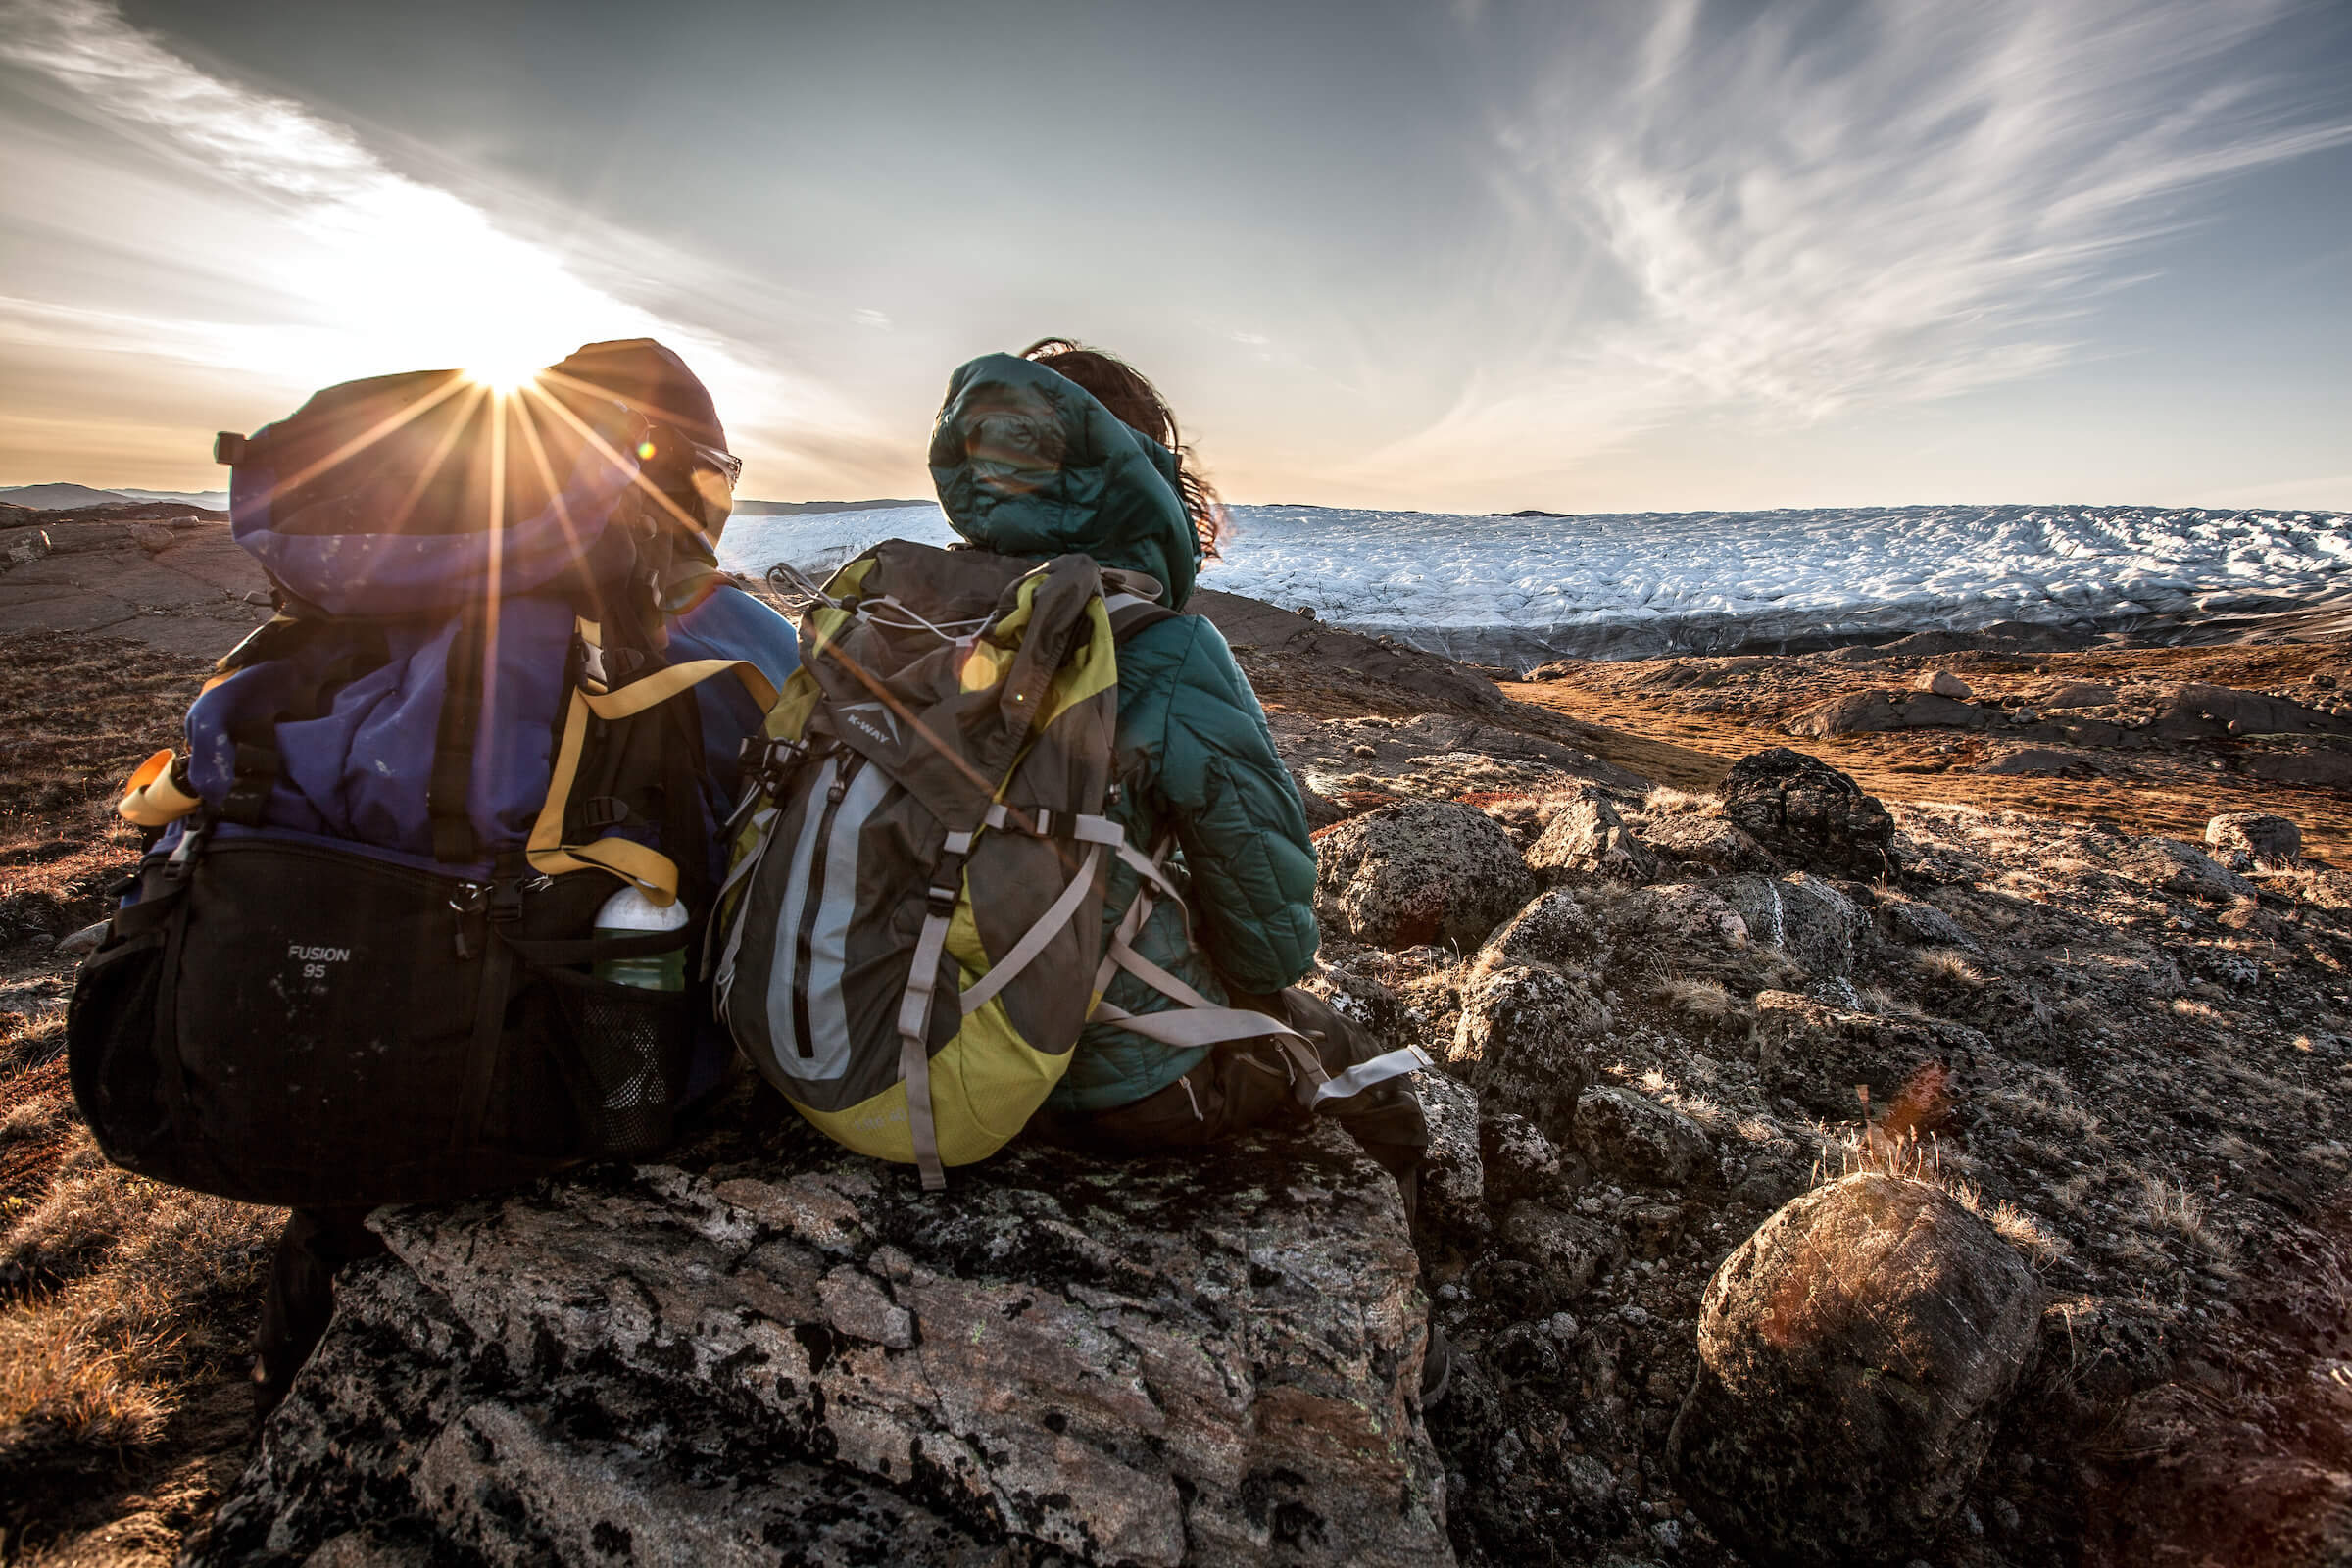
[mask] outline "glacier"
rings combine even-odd
[[[1493,516],[1263,504],[1231,509],[1238,532],[1200,585],[1314,612],[1324,621],[1515,671],[1554,658],[1641,658],[1679,653],[1788,652],[1884,640],[1925,629],[1971,631],[2015,622],[2087,635],[2121,631],[2170,640],[2207,640],[2285,629],[2352,628],[2352,514],[2334,512],[2107,506],[1928,506],[1703,513]],[[739,516],[720,547],[724,564],[755,575],[780,560],[816,574],[892,536],[944,544],[954,537],[936,505],[797,516]]]

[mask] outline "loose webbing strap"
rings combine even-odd
[[[1408,1045],[1356,1063],[1320,1084],[1315,1090],[1311,1104],[1318,1105],[1326,1100],[1348,1098],[1383,1081],[1416,1072],[1435,1065],[1425,1051],[1417,1045]]]
[[[447,864],[471,864],[478,857],[478,845],[468,810],[472,765],[484,694],[486,634],[484,613],[469,608],[460,618],[446,662],[443,700],[436,727],[433,760],[428,777],[427,808],[434,859]]]
[[[133,824],[145,828],[161,828],[195,809],[201,803],[200,798],[181,786],[176,767],[176,754],[169,748],[152,754],[127,780],[117,808],[120,815]]]
[[[913,954],[906,990],[897,1019],[902,1046],[901,1074],[907,1102],[909,1137],[925,1190],[938,1191],[947,1185],[939,1153],[930,1086],[928,1034],[939,966],[960,883],[962,865],[973,844],[973,833],[957,831],[948,833],[927,893],[927,914]]]

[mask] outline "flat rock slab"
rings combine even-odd
[[[1308,1140],[1248,1141],[1168,1158],[1115,1164],[1038,1148],[954,1174],[948,1192],[925,1197],[910,1175],[789,1132],[756,1156],[599,1169],[500,1200],[377,1213],[393,1256],[348,1274],[333,1327],[190,1563],[300,1564],[341,1538],[403,1544],[430,1559],[515,1563],[1448,1563],[1441,1470],[1417,1408],[1426,1308],[1394,1182],[1328,1129]]]
[[[222,655],[272,613],[267,602],[269,582],[259,564],[233,543],[227,523],[185,519],[173,522],[79,522],[0,530],[0,631],[56,630],[126,636],[170,652],[208,657]]]

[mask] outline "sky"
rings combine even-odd
[[[716,3],[0,0],[0,485],[59,480],[177,490],[219,486],[210,435],[278,417],[322,384],[408,368],[547,364],[585,340],[651,334],[678,347],[714,390],[751,497],[925,496],[922,447],[949,372],[966,358],[1060,333],[1120,353],[1156,380],[1227,499],[1454,511],[1635,511],[2020,502],[2352,509],[2352,7],[2339,0],[1858,0],[1336,3]]]

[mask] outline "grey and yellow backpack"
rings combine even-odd
[[[717,1006],[743,1052],[812,1124],[854,1151],[921,1166],[926,1187],[944,1185],[943,1167],[985,1159],[1020,1131],[1065,1071],[1083,1025],[1098,1017],[1177,1048],[1273,1036],[1301,1067],[1301,1099],[1352,1089],[1327,1073],[1304,1036],[1265,1014],[1216,1004],[1129,946],[1155,901],[1177,893],[1150,847],[1131,845],[1110,816],[1119,640],[1167,615],[1157,582],[1071,554],[1045,564],[892,540],[842,566],[804,612],[802,668],[790,678],[747,757],[755,782],[739,808],[715,955]],[[1137,1016],[1103,1004],[1102,991],[1121,965],[1181,1004]],[[1137,870],[1142,890],[1104,951],[1104,897],[1113,858]]]

